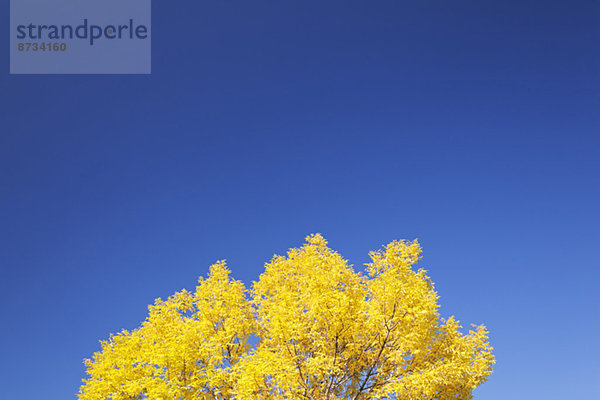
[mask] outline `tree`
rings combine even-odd
[[[491,373],[494,360],[486,329],[479,325],[465,335],[461,333],[459,323],[452,317],[446,320],[440,318],[434,285],[424,270],[412,268],[422,256],[418,242],[394,241],[379,251],[372,252],[364,275],[354,271],[345,259],[328,247],[325,238],[318,234],[309,236],[302,247],[289,250],[287,256],[275,256],[266,266],[266,270],[248,292],[240,281],[233,280],[224,261],[212,265],[207,279],[200,278],[195,292],[181,291],[163,301],[158,299],[149,308],[149,315],[139,328],[130,332],[125,330],[102,343],[102,350],[85,362],[89,378],[83,380],[79,400],[170,399],[430,399],[469,399],[474,388],[485,381]]]

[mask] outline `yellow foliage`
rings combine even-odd
[[[461,333],[459,323],[452,317],[445,321],[440,318],[434,285],[423,270],[412,270],[422,255],[418,242],[394,241],[379,251],[370,253],[372,262],[366,265],[366,275],[357,272],[339,254],[327,247],[327,242],[320,234],[308,236],[304,247],[289,250],[287,256],[275,256],[250,291],[241,282],[229,279],[230,272],[223,261],[211,266],[208,278],[200,278],[195,293],[182,290],[165,301],[158,299],[149,308],[149,315],[139,328],[131,332],[123,331],[102,344],[102,350],[85,362],[89,378],[84,380],[79,393],[79,400],[172,399],[355,399],[470,399],[472,391],[491,374],[494,360],[486,329],[481,325],[465,335]]]

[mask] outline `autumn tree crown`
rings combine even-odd
[[[89,377],[83,381],[79,394],[79,400],[173,399],[469,399],[474,388],[485,381],[491,373],[494,360],[486,329],[479,325],[467,334],[461,334],[459,323],[452,317],[446,320],[440,318],[434,285],[423,269],[413,269],[422,254],[418,242],[394,241],[378,251],[372,252],[364,274],[355,271],[342,256],[328,247],[327,242],[319,233],[307,237],[304,246],[288,250],[287,256],[276,256],[265,266],[265,271],[248,291],[240,281],[232,280],[224,260],[212,265],[207,278],[201,278],[194,292],[182,290],[165,301],[158,299],[149,308],[149,315],[139,328],[130,332],[125,330],[102,343],[102,349],[85,362]]]

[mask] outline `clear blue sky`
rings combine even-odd
[[[301,244],[307,233],[320,232],[359,269],[369,251],[397,238],[419,238],[425,251],[423,264],[436,284],[444,316],[454,315],[465,324],[486,323],[498,358],[491,380],[474,393],[479,400],[599,398],[600,324],[598,320],[600,265],[600,3],[596,1],[210,1],[153,2],[153,74],[149,76],[9,76],[8,38],[0,43],[0,294],[0,398],[12,399],[72,400],[84,375],[83,358],[91,355],[111,332],[134,328],[145,318],[147,304],[183,288],[192,289],[214,260],[226,258],[236,277],[249,284],[272,255]],[[0,10],[2,20],[8,21],[8,2]]]

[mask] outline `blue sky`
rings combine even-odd
[[[99,349],[98,341],[123,328],[135,328],[145,317],[147,304],[183,288],[191,289],[214,261],[226,258],[235,276],[249,285],[273,254],[301,244],[307,233],[319,232],[359,269],[370,251],[392,240],[418,238],[424,249],[423,263],[437,286],[444,316],[455,315],[464,325],[484,323],[489,328],[498,363],[490,380],[475,392],[476,400],[598,398],[600,324],[598,318],[600,123],[600,4],[596,1],[419,1],[258,1],[153,2],[153,73],[149,76],[9,76],[8,40],[2,41],[0,85],[0,287],[4,299],[0,304],[0,396],[4,399],[72,399],[84,374],[83,359]],[[8,20],[7,3],[0,12]]]

